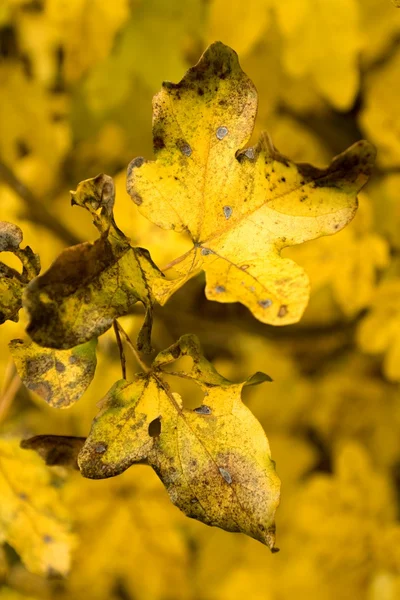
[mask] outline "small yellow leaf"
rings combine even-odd
[[[298,322],[308,301],[309,285],[305,272],[291,260],[281,258],[280,253],[284,247],[338,232],[353,218],[356,208],[356,194],[368,179],[374,160],[375,150],[366,142],[359,142],[334,159],[328,169],[318,169],[306,164],[295,164],[277,152],[265,134],[256,147],[242,149],[252,134],[257,105],[257,93],[252,83],[241,69],[235,52],[219,42],[210,46],[199,61],[178,84],[164,83],[162,91],[154,98],[153,138],[157,160],[149,163],[142,158],[133,159],[128,169],[128,191],[142,214],[161,227],[189,233],[193,243],[193,249],[170,264],[178,275],[177,279],[170,281],[160,279],[154,282],[153,291],[158,301],[163,305],[177,288],[203,269],[207,279],[206,295],[209,299],[225,302],[239,301],[248,307],[256,318],[266,323],[281,325]]]
[[[78,400],[85,392],[93,378],[96,366],[96,353],[97,339],[95,338],[87,343],[68,350],[56,350],[42,347],[32,342],[25,343],[23,340],[17,339],[11,341],[9,347],[19,375],[29,390],[36,393],[52,406],[58,408],[67,408]]]
[[[51,475],[48,469],[34,452],[27,452],[20,449],[18,441],[12,440],[0,439],[0,543],[7,542],[15,549],[28,569],[36,574],[49,575],[55,572],[64,575],[68,572],[70,564],[70,552],[75,540],[69,530],[68,518],[60,499],[59,493],[51,484]]]
[[[229,531],[242,532],[261,541],[273,550],[275,542],[275,512],[279,502],[280,485],[270,453],[268,441],[261,426],[241,400],[241,392],[244,385],[262,382],[270,378],[260,373],[245,383],[234,384],[220,376],[201,354],[197,340],[192,336],[183,336],[177,343],[158,355],[149,374],[139,375],[130,383],[124,380],[117,382],[102,401],[101,411],[94,422],[89,436],[78,457],[78,464],[83,475],[90,478],[111,477],[120,473],[136,462],[144,462],[152,466],[166,487],[172,501],[188,516]],[[182,408],[180,398],[171,392],[163,380],[163,366],[185,354],[193,359],[192,371],[175,375],[193,378],[205,392],[204,404],[193,410]]]

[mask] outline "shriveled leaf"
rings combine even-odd
[[[38,255],[34,254],[29,245],[23,249],[19,248],[23,238],[22,230],[17,226],[8,222],[0,221],[0,252],[10,252],[16,255],[22,263],[22,273],[10,267],[2,262],[0,262],[0,325],[7,320],[18,322],[18,314],[22,304],[22,295],[25,288],[29,281],[39,273],[40,269],[40,261]]]
[[[28,389],[42,397],[47,403],[56,408],[66,408],[78,401],[90,384],[94,376],[96,365],[96,354],[97,338],[86,343],[68,350],[57,350],[49,348],[44,348],[32,342],[25,342],[20,339],[12,340],[9,345],[10,351],[21,379]]]
[[[21,448],[35,450],[48,466],[60,466],[69,467],[78,470],[77,457],[85,442],[86,438],[70,436],[44,435],[38,435],[31,438],[21,441]]]
[[[93,243],[85,242],[64,250],[47,271],[28,285],[24,298],[24,304],[31,318],[27,331],[37,344],[53,348],[66,349],[83,343],[104,333],[111,325],[115,318],[129,313],[136,302],[141,301],[146,309],[145,326],[146,336],[141,335],[141,346],[148,350],[153,298],[149,281],[161,275],[145,249],[131,247],[129,239],[115,226],[112,209],[114,201],[114,187],[111,177],[100,175],[95,178],[82,182],[73,196],[72,202],[89,210],[94,218],[94,223],[101,233],[101,237]]]
[[[171,281],[159,280],[152,286],[156,298],[163,304],[183,283],[203,269],[207,280],[206,294],[209,299],[225,302],[239,301],[250,309],[256,318],[266,323],[281,325],[298,322],[308,301],[309,283],[306,273],[291,260],[280,258],[282,248],[338,232],[353,218],[357,206],[356,195],[367,180],[374,161],[375,151],[369,143],[361,141],[334,159],[328,169],[318,169],[306,164],[295,164],[276,151],[266,134],[255,147],[244,148],[253,130],[257,104],[257,93],[252,83],[240,68],[236,52],[218,42],[208,48],[196,66],[191,68],[179,84],[164,83],[161,92],[154,98],[154,146],[157,160],[150,163],[139,157],[132,161],[128,169],[128,191],[141,212],[152,221],[163,228],[187,232],[193,241],[193,249],[171,263],[179,277]]]
[[[89,436],[78,457],[78,464],[83,475],[90,478],[113,477],[135,463],[144,462],[152,466],[164,484],[172,501],[188,516],[229,531],[242,532],[263,542],[273,550],[275,542],[275,512],[279,501],[280,485],[270,453],[268,441],[260,424],[241,401],[241,391],[246,382],[234,384],[220,376],[201,354],[197,340],[191,336],[185,336],[155,359],[150,373],[136,376],[132,383],[122,380],[116,383],[101,403],[101,411],[94,422]],[[193,410],[182,408],[180,397],[172,393],[162,378],[162,367],[182,355],[189,355],[194,360],[191,372],[178,374],[195,380],[205,392],[204,404]]]
[[[0,439],[0,543],[6,542],[15,549],[28,569],[35,573],[46,575],[56,572],[65,575],[68,571],[70,564],[70,552],[75,540],[69,530],[68,516],[63,507],[59,493],[51,484],[51,473],[35,453],[20,450],[18,440]]]

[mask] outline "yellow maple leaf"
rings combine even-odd
[[[117,475],[136,462],[144,462],[152,466],[163,482],[173,503],[187,515],[207,524],[220,527],[228,531],[243,532],[267,545],[274,552],[275,536],[275,512],[279,502],[280,485],[270,453],[268,441],[261,426],[240,398],[244,385],[253,385],[269,379],[264,374],[258,373],[245,383],[234,384],[223,378],[201,354],[197,339],[192,336],[183,336],[178,342],[157,356],[148,375],[139,375],[130,383],[125,380],[117,382],[102,401],[101,411],[93,423],[90,434],[78,457],[79,468],[85,477],[98,479]],[[179,395],[172,393],[163,381],[163,368],[183,355],[194,359],[191,371],[176,375],[192,379],[199,384],[205,394],[204,403],[193,410],[183,409]]]
[[[0,439],[0,542],[7,542],[15,549],[28,569],[34,573],[43,574],[60,573],[64,575],[68,572],[70,564],[70,551],[74,544],[74,538],[71,533],[67,514],[60,500],[59,492],[51,484],[51,475],[48,469],[34,452],[28,452],[19,448],[19,441],[10,439]]]
[[[357,333],[357,337],[360,348],[365,352],[373,354],[384,354],[384,358],[383,369],[386,376],[390,381],[400,381],[400,375],[400,279],[396,278],[383,281],[377,290],[370,311],[361,322]]]
[[[179,84],[164,83],[162,91],[154,98],[153,138],[157,161],[147,162],[142,158],[133,159],[128,169],[128,191],[142,213],[162,228],[188,232],[192,240],[194,249],[171,263],[178,276],[174,281],[158,280],[154,285],[155,297],[163,304],[183,283],[204,268],[207,279],[206,295],[209,299],[225,302],[241,301],[260,320],[277,326],[299,321],[308,300],[308,280],[304,271],[291,260],[281,258],[280,251],[285,247],[339,231],[352,219],[356,209],[356,194],[367,180],[374,160],[374,149],[366,142],[359,142],[334,159],[325,171],[305,164],[292,163],[276,151],[267,136],[263,135],[257,147],[242,149],[251,136],[257,107],[257,93],[252,83],[240,68],[236,52],[218,42],[208,48],[196,66],[191,68]]]

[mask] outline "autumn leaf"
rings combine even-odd
[[[34,573],[48,575],[54,573],[67,574],[70,564],[70,551],[74,544],[74,539],[70,532],[68,516],[60,500],[60,494],[52,484],[50,472],[34,452],[27,452],[19,448],[19,441],[10,439],[0,439],[0,543],[6,542],[15,549],[28,569]]]
[[[85,242],[65,249],[45,273],[30,283],[24,297],[24,305],[31,317],[27,332],[37,344],[52,348],[67,349],[88,341],[109,329],[116,317],[128,314],[135,303],[140,300],[147,310],[140,338],[140,346],[147,350],[150,344],[149,339],[151,327],[153,298],[150,289],[150,279],[160,276],[146,249],[132,247],[129,240],[116,226],[113,218],[114,186],[112,179],[104,174],[81,183],[73,194],[72,202],[89,210],[101,235],[94,243]]]
[[[361,322],[358,329],[357,334],[358,343],[362,351],[372,354],[383,354],[384,358],[383,371],[389,381],[400,381],[400,305],[399,301],[400,295],[400,280],[396,278],[382,281],[375,295],[370,311]]]
[[[32,342],[27,343],[20,339],[12,340],[9,345],[10,351],[21,379],[28,389],[42,397],[47,403],[56,408],[67,408],[81,398],[92,381],[96,366],[96,351],[97,339],[95,338],[85,344],[66,350],[56,350],[42,347]]]
[[[23,237],[21,229],[17,226],[11,223],[0,221],[0,252],[11,252],[19,259],[22,265],[22,273],[0,261],[0,325],[7,320],[18,321],[18,314],[22,304],[22,294],[28,282],[38,274],[40,270],[40,261],[38,255],[34,254],[30,247],[20,248]]]
[[[263,542],[273,550],[275,542],[274,516],[279,500],[280,485],[270,453],[268,442],[262,427],[242,402],[240,397],[243,387],[270,379],[260,372],[244,383],[234,384],[223,378],[201,354],[197,338],[187,335],[156,357],[149,373],[137,375],[131,382],[122,379],[113,386],[101,403],[101,411],[93,423],[90,434],[78,457],[79,468],[85,477],[98,479],[118,475],[134,463],[144,462],[152,466],[166,487],[172,501],[188,516],[229,531],[240,531]],[[163,378],[163,367],[183,356],[190,356],[193,360],[192,370],[175,375],[193,379],[205,393],[204,404],[193,410],[183,409],[180,397],[172,393]]]
[[[318,169],[306,164],[294,164],[275,150],[267,135],[263,135],[255,147],[245,148],[253,130],[257,106],[257,93],[252,83],[240,69],[236,52],[218,42],[209,47],[196,66],[191,68],[179,84],[164,83],[161,91],[154,99],[153,139],[157,161],[148,162],[141,158],[134,159],[128,169],[128,191],[142,214],[161,227],[187,232],[193,243],[193,249],[171,263],[165,270],[173,267],[178,277],[172,281],[160,280],[154,282],[153,291],[158,301],[163,305],[175,290],[203,269],[207,278],[206,298],[223,302],[240,302],[248,307],[259,321],[276,325],[285,325],[299,320],[307,303],[309,292],[308,278],[303,270],[291,260],[280,258],[282,248],[339,231],[353,218],[356,208],[356,195],[367,180],[373,164],[375,151],[369,143],[361,141],[334,159],[328,169]]]

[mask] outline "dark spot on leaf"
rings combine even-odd
[[[107,449],[107,445],[103,443],[100,443],[95,446],[95,452],[99,454],[101,454],[105,453]]]
[[[23,501],[29,500],[28,499],[28,498],[27,494],[26,494],[22,492],[18,494],[18,498]]]
[[[144,164],[145,160],[143,157],[138,157],[134,159],[133,159],[130,164],[130,169],[137,168],[139,168]]]
[[[65,365],[59,361],[56,361],[55,365],[56,371],[60,373],[65,371],[66,369]]]
[[[165,148],[165,143],[163,137],[159,136],[155,136],[153,140],[153,147],[155,151]]]
[[[38,383],[32,383],[27,386],[30,390],[36,393],[43,398],[46,402],[50,403],[53,397],[53,391],[51,386],[48,382],[44,381],[42,381]]]
[[[232,483],[232,478],[229,472],[225,469],[221,467],[219,467],[219,471],[222,476],[227,483],[230,484]]]
[[[42,541],[46,544],[52,543],[54,541],[52,536],[45,534],[42,539],[44,540]]]
[[[280,549],[276,547],[272,547],[274,548],[271,548],[271,553],[277,553],[281,550]]]
[[[204,90],[200,87],[198,87],[197,92],[199,96],[203,96],[204,94]]]
[[[229,219],[231,216],[233,211],[231,207],[229,206],[224,206],[223,209],[224,214],[226,219]]]
[[[303,202],[307,200],[308,198],[308,196],[307,195],[304,195],[300,196],[300,202]]]
[[[78,357],[74,355],[71,355],[69,358],[69,363],[72,364],[76,363],[78,359]]]
[[[185,156],[190,157],[192,153],[192,150],[189,144],[183,140],[182,139],[178,139],[176,143],[176,145],[178,148]]]
[[[263,308],[267,308],[271,306],[272,304],[272,300],[268,299],[263,300],[259,301],[259,305]]]
[[[281,176],[280,181],[284,183],[285,181],[286,183],[286,178],[284,177],[282,177]]]
[[[134,203],[139,206],[143,203],[143,200],[141,196],[136,192],[131,196]]]
[[[217,285],[219,286],[216,286],[215,291],[218,293],[222,293],[226,291],[225,287],[221,285]]]
[[[196,414],[208,415],[212,413],[212,411],[210,407],[206,405],[201,405],[201,406],[194,409],[193,412],[198,413]]]
[[[204,256],[208,255],[213,254],[213,251],[207,248],[202,248],[201,250],[201,254]]]
[[[226,137],[227,133],[228,135],[228,131],[227,127],[223,126],[222,126],[217,129],[216,136],[219,140],[221,140]]]
[[[282,318],[283,317],[287,314],[288,310],[286,305],[281,305],[278,312],[278,317]]]
[[[150,437],[158,437],[161,433],[161,421],[160,417],[158,417],[155,419],[149,424],[148,429],[148,433]]]

